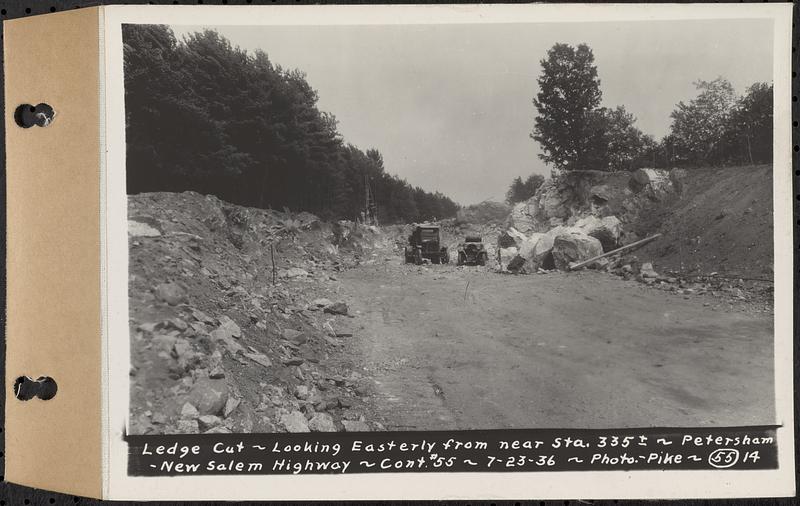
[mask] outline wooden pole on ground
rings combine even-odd
[[[661,236],[663,234],[658,233],[630,244],[621,247],[616,249],[591,258],[581,262],[569,265],[569,270],[571,271],[579,269],[599,259],[613,255],[645,244]]]
[[[270,245],[271,258],[272,268],[272,284],[274,285],[276,282],[277,275],[277,271],[274,258],[274,243],[271,242]]]

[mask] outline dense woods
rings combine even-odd
[[[127,193],[192,190],[213,195],[237,204],[257,207],[311,211],[326,219],[359,219],[366,206],[369,192],[372,211],[382,223],[419,221],[454,216],[459,207],[446,196],[416,188],[387,172],[381,154],[374,148],[365,151],[344,141],[338,132],[335,116],[317,109],[317,95],[301,71],[285,69],[271,62],[265,51],[251,53],[234,46],[212,29],[195,33],[179,42],[170,28],[163,25],[123,25],[127,151]]]

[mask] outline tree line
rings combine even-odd
[[[506,194],[506,202],[511,205],[530,199],[544,182],[545,178],[541,175],[537,174],[532,174],[523,181],[521,177],[518,177],[514,179]]]
[[[178,41],[170,27],[163,25],[123,25],[128,193],[193,190],[245,206],[311,211],[324,219],[356,219],[362,217],[370,195],[371,209],[383,223],[423,221],[454,216],[459,206],[441,193],[430,193],[388,173],[378,149],[363,150],[344,141],[337,129],[336,117],[317,108],[318,95],[301,71],[274,65],[264,51],[249,52],[234,46],[214,30],[204,30]]]
[[[691,167],[712,165],[769,163],[772,159],[772,145],[773,87],[771,83],[753,83],[742,96],[737,96],[729,81],[721,77],[711,81],[698,81],[694,83],[699,94],[687,103],[679,102],[671,114],[670,132],[658,141],[635,126],[636,118],[623,107],[601,107],[602,93],[592,50],[584,43],[576,47],[560,43],[554,45],[541,62],[542,71],[538,79],[539,90],[533,101],[537,114],[531,136],[542,148],[541,159],[558,170],[633,170],[643,167]]]

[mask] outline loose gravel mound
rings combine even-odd
[[[268,432],[323,430],[345,430],[349,422],[361,422],[358,427],[381,428],[370,416],[365,400],[372,388],[372,381],[355,370],[346,337],[340,330],[349,310],[337,297],[338,272],[374,260],[387,243],[379,230],[347,223],[324,224],[308,213],[295,214],[238,207],[211,197],[189,192],[140,194],[129,197],[129,276],[131,373],[131,433]]]

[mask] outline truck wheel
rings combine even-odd
[[[439,264],[441,259],[440,258],[439,256],[432,256],[431,258],[431,262],[434,264]]]
[[[466,257],[464,253],[459,253],[458,256],[457,265],[461,266],[462,264],[463,266],[466,261]]]
[[[449,262],[449,256],[448,252],[446,248],[442,248],[441,252],[440,253],[441,263],[444,264],[448,264]]]
[[[477,264],[480,266],[484,266],[486,265],[487,255],[484,253],[483,253],[478,256]]]
[[[420,265],[423,263],[422,260],[422,256],[420,251],[418,249],[414,254],[414,262],[416,265]]]

